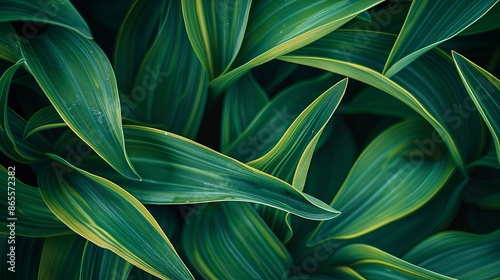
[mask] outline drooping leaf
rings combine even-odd
[[[100,279],[104,280],[109,279],[127,279],[130,271],[132,269],[132,265],[111,251],[100,247],[88,241],[85,243],[81,261],[80,279]]]
[[[433,143],[432,150],[423,149],[432,130],[421,120],[403,122],[393,126],[382,133],[367,147],[358,158],[341,188],[330,205],[340,210],[343,214],[333,221],[323,221],[310,238],[309,244],[314,245],[322,240],[335,239],[349,239],[364,235],[413,212],[420,208],[438,193],[454,172],[455,166],[447,153],[438,144]]]
[[[182,10],[187,31],[191,43],[200,61],[208,72],[211,79],[223,73],[231,64],[236,57],[241,46],[247,23],[252,0],[216,0],[214,1],[200,0],[194,1],[182,1]]]
[[[63,222],[74,231],[100,247],[108,249],[115,253],[129,262],[154,275],[165,278],[191,279],[192,275],[179,257],[172,245],[154,218],[140,202],[130,194],[112,182],[73,166],[58,156],[48,154],[55,161],[40,171],[38,180],[42,197],[47,205],[56,215]],[[64,168],[71,169],[71,172],[60,172]]]
[[[500,113],[498,109],[500,105],[500,80],[458,53],[452,51],[452,55],[463,83],[469,94],[471,99],[475,104],[488,127],[493,137],[497,152],[498,160],[500,164]]]
[[[61,127],[66,127],[67,125],[57,112],[53,106],[48,106],[41,109],[34,114],[28,121],[25,128],[24,137],[27,138],[36,133],[44,130],[56,128]]]
[[[440,43],[449,39],[456,35],[479,19],[491,9],[499,0],[471,1],[463,1],[445,0],[443,1],[413,1],[405,22],[390,53],[382,73],[389,77],[393,76],[417,58]]]
[[[498,268],[500,265],[500,229],[493,233],[485,235],[480,235],[463,232],[454,231],[450,231],[439,233],[427,239],[418,245],[405,255],[403,259],[414,264],[430,270],[460,279],[494,279],[500,276],[500,272]]]
[[[68,30],[54,27],[21,46],[26,60],[25,64],[37,81],[54,107],[65,122],[80,138],[88,144],[108,163],[126,177],[138,178],[125,153],[120,107],[115,77],[110,63],[102,50],[96,43]]]
[[[245,203],[214,203],[208,205],[186,222],[182,239],[185,251],[189,253],[190,261],[204,278],[211,279],[280,279],[291,264],[291,257],[286,249],[251,206]]]
[[[24,59],[19,59],[15,64],[11,66],[1,75],[0,80],[0,129],[6,133],[10,133],[9,131],[8,116],[7,118],[8,112],[8,98],[10,86],[13,77],[18,68],[24,63]]]
[[[403,102],[422,116],[435,128],[447,146],[458,168],[465,174],[465,164],[475,159],[482,148],[483,138],[478,136],[483,134],[480,117],[476,110],[467,106],[468,96],[465,89],[460,86],[459,75],[452,70],[454,66],[450,57],[438,50],[434,50],[427,53],[389,79],[381,73],[385,60],[395,39],[392,35],[368,31],[344,30],[338,30],[308,46],[279,58],[286,61],[297,63],[330,71],[356,79],[390,94]],[[479,137],[465,137],[465,135],[475,135]]]
[[[28,0],[0,0],[0,22],[15,21],[23,21],[20,32],[23,36],[29,38],[35,35],[48,23],[62,27],[84,36],[88,38],[92,38],[88,25],[69,0],[34,1]]]
[[[80,274],[82,257],[86,241],[85,239],[78,235],[69,235],[65,236],[53,237],[45,239],[40,260],[38,279],[77,279]]]
[[[56,217],[46,205],[41,196],[39,189],[25,184],[19,180],[8,180],[8,171],[4,166],[0,166],[0,179],[4,182],[11,182],[6,187],[6,191],[2,192],[0,196],[2,199],[0,206],[4,209],[8,209],[9,204],[14,202],[15,210],[11,213],[15,214],[9,218],[16,218],[15,222],[16,235],[20,236],[35,237],[46,237],[71,234],[74,232],[69,228]],[[0,223],[0,234],[8,234],[6,223],[9,224],[8,220],[3,219]]]
[[[211,86],[215,94],[219,93],[237,80],[252,68],[311,43],[338,28],[359,14],[383,1],[380,0],[354,1],[343,1],[334,3],[324,0],[312,2],[298,0],[278,1],[254,0],[252,6],[241,48],[230,69],[225,73],[212,81]]]
[[[19,41],[17,35],[12,27],[9,23],[4,23],[0,22],[0,58],[8,61],[14,63],[19,60],[22,56],[19,47]]]

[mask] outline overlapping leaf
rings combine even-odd
[[[0,23],[0,58],[8,61],[14,63],[19,60],[22,56],[19,47],[19,43],[17,35],[12,27],[9,23]]]
[[[494,76],[461,55],[453,51],[452,55],[463,83],[469,94],[471,99],[475,104],[488,127],[493,137],[496,148],[498,160],[500,162],[500,109],[500,81]]]
[[[78,279],[81,271],[81,262],[86,240],[80,236],[75,235],[55,237],[45,239],[44,245],[40,259],[38,279],[58,279],[63,278]]]
[[[431,134],[431,130],[426,126],[424,121],[408,121],[393,126],[378,136],[363,152],[358,158],[341,188],[330,205],[340,210],[343,214],[334,220],[322,222],[311,237],[309,243],[314,244],[326,239],[348,239],[361,236],[409,214],[421,207],[434,196],[443,186],[454,172],[455,168],[451,159],[435,142],[432,152],[423,149],[423,144]]]
[[[111,251],[97,246],[91,242],[87,241],[84,246],[81,261],[80,279],[100,279],[104,280],[109,279],[127,279],[129,273],[132,268],[132,265]]]
[[[53,27],[22,46],[23,55],[26,60],[26,65],[66,124],[107,162],[126,177],[133,178],[138,178],[126,155],[124,146],[120,107],[115,77],[110,64],[105,54],[96,43],[68,30]]]
[[[401,30],[384,67],[383,73],[388,77],[394,76],[398,72],[414,60],[440,43],[449,39],[456,35],[479,19],[499,1],[497,0],[475,1],[464,1],[445,0],[441,1],[413,1],[405,22]]]
[[[153,217],[141,203],[130,194],[112,182],[72,166],[66,161],[54,155],[49,155],[55,161],[40,171],[38,180],[42,197],[54,214],[70,228],[88,240],[103,248],[109,249],[129,262],[158,277],[184,279],[191,279],[192,275],[179,257],[172,245]],[[62,173],[63,168],[71,170]]]
[[[287,250],[250,205],[245,203],[216,203],[208,205],[186,222],[186,226],[183,233],[183,243],[185,250],[189,253],[191,262],[202,276],[208,279],[280,279],[291,265],[291,257]]]

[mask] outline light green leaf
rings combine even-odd
[[[33,75],[60,116],[77,135],[88,144],[108,163],[126,177],[133,178],[138,178],[125,153],[119,98],[114,74],[106,55],[96,43],[68,30],[54,27],[49,29],[44,33],[32,39],[26,44],[21,44],[26,66]]]
[[[126,144],[132,162],[137,165],[137,169],[144,181],[138,182],[124,178],[109,168],[103,168],[95,156],[83,161],[81,167],[111,180],[122,187],[143,203],[152,204],[187,204],[220,201],[240,201],[251,202],[265,205],[291,213],[305,218],[317,220],[330,219],[338,215],[338,212],[319,200],[301,192],[285,182],[190,140],[174,134],[152,128],[137,126],[125,126]],[[66,141],[65,146],[72,144]]]
[[[91,242],[87,241],[84,246],[83,255],[81,261],[81,269],[79,279],[100,279],[104,280],[113,279],[118,279],[126,280],[132,267],[132,265],[111,251],[97,246]]]
[[[500,229],[495,232],[490,234],[484,235],[473,234],[464,232],[450,231],[439,233],[429,238],[418,245],[405,255],[403,259],[421,267],[454,277],[461,279],[497,279],[500,275],[498,268],[500,265],[500,256],[498,253],[500,250]]]
[[[9,203],[15,202],[15,212],[16,235],[20,236],[37,237],[46,237],[71,234],[75,233],[70,229],[56,217],[46,205],[41,196],[39,189],[25,184],[18,179],[14,180],[8,179],[8,171],[4,166],[0,166],[0,179],[6,184],[5,191],[0,194],[1,199],[0,206],[4,209],[8,209]],[[0,223],[0,234],[9,234],[7,224],[10,222],[4,219]],[[8,187],[6,182],[13,182],[8,184]],[[10,194],[16,194],[12,196]],[[10,197],[15,198],[8,199]]]
[[[13,63],[15,63],[22,57],[21,52],[19,48],[19,41],[17,35],[15,31],[9,23],[4,23],[0,22],[0,59],[3,59]]]
[[[498,160],[500,164],[500,113],[499,109],[500,105],[500,81],[491,74],[456,52],[451,52],[461,78],[464,85],[471,98],[489,129],[493,137],[497,153]]]
[[[335,253],[335,258],[338,260],[336,265],[349,267],[362,277],[368,279],[437,279],[453,279],[410,263],[386,253],[374,247],[362,244],[354,244],[342,248]]]
[[[292,263],[291,257],[287,250],[250,205],[245,203],[215,203],[206,205],[203,209],[186,222],[182,238],[183,245],[191,263],[205,279],[281,279]]]
[[[158,25],[159,31],[137,69],[134,86],[129,94],[130,102],[142,112],[145,119],[143,125],[151,126],[194,139],[198,131],[204,111],[208,90],[208,78],[207,73],[203,68],[190,45],[183,22],[180,1],[169,1],[164,10],[165,15]],[[179,65],[189,66],[180,72]],[[127,117],[124,111],[123,115]]]
[[[468,96],[465,89],[460,85],[460,79],[454,68],[451,58],[439,50],[434,50],[425,54],[390,79],[381,74],[384,62],[395,39],[393,35],[367,31],[339,30],[308,46],[279,58],[286,61],[297,63],[330,71],[356,79],[381,90],[397,98],[424,117],[436,130],[443,139],[437,142],[444,141],[448,148],[457,167],[465,174],[465,164],[475,159],[482,148],[483,142],[483,132],[480,117],[475,108],[469,108],[468,103]],[[475,135],[478,137],[464,137],[469,135]]]
[[[45,239],[39,265],[39,270],[38,279],[77,279],[80,274],[82,257],[86,240],[80,236],[76,235],[70,235],[66,236],[54,237]]]
[[[262,88],[256,81],[251,73],[248,73],[230,87],[224,97],[222,113],[221,136],[221,150],[226,151],[231,143],[235,141],[240,134],[246,129],[261,110],[269,101],[265,91]]]
[[[197,0],[195,1],[182,1],[182,10],[185,24],[190,41],[199,59],[202,63],[204,67],[209,73],[210,78],[212,79],[223,73],[231,64],[235,58],[241,46],[247,23],[252,0]]]
[[[57,156],[48,154],[55,161],[41,170],[38,179],[42,196],[45,202],[58,218],[74,231],[100,247],[110,250],[129,262],[158,277],[164,278],[187,279],[193,278],[168,239],[154,218],[140,202],[129,193],[110,181],[77,168]],[[71,169],[71,172],[61,173],[62,168]]]
[[[327,0],[323,0],[311,2],[300,0],[278,1],[254,0],[241,48],[235,60],[226,73],[212,80],[211,87],[216,95],[228,87],[252,68],[311,43],[338,28],[362,12],[382,2],[382,0],[342,1],[333,3]]]
[[[332,206],[341,210],[343,214],[333,221],[322,222],[310,238],[308,244],[313,245],[323,240],[334,239],[349,239],[358,237],[373,231],[391,222],[399,219],[419,209],[435,196],[452,175],[455,169],[452,161],[439,145],[435,144],[432,152],[423,149],[422,145],[427,142],[432,130],[421,120],[403,122],[393,126],[382,133],[366,147],[355,163],[344,183],[332,202]]]
[[[63,27],[91,39],[92,36],[86,22],[81,16],[69,0],[34,1],[30,0],[0,0],[0,22],[13,21],[22,21],[21,32],[25,38],[29,38],[39,32],[40,29],[44,27],[46,23],[52,24]]]
[[[36,133],[44,130],[67,126],[63,119],[62,119],[53,106],[47,106],[37,111],[29,120],[26,125],[24,133],[24,137],[27,138]]]
[[[498,0],[470,1],[440,0],[442,1],[413,1],[405,22],[391,51],[385,65],[382,73],[389,77],[393,76],[417,58],[433,48],[440,43],[453,37],[471,25],[485,14],[498,2]]]

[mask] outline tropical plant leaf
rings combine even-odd
[[[253,77],[251,73],[248,73],[230,87],[224,97],[224,101],[222,114],[221,135],[221,150],[223,151],[227,150],[231,143],[249,126],[251,122],[258,114],[261,110],[269,101],[269,99],[265,92]]]
[[[81,267],[79,279],[127,279],[132,267],[132,265],[111,251],[97,246],[87,240],[85,243],[81,261]]]
[[[422,116],[436,129],[442,139],[436,142],[444,141],[448,148],[458,168],[466,175],[465,164],[475,159],[482,148],[483,142],[483,137],[465,137],[465,135],[483,135],[480,117],[476,111],[466,107],[468,98],[466,91],[460,84],[458,74],[453,73],[453,63],[450,57],[438,50],[434,50],[427,53],[389,79],[381,73],[384,62],[394,41],[394,36],[377,32],[349,30],[338,30],[306,47],[281,57],[280,59],[330,71],[356,79],[390,94],[403,102]]]
[[[191,43],[200,61],[208,72],[211,79],[223,73],[231,64],[237,55],[242,43],[249,15],[252,0],[218,0],[212,1],[199,0],[195,1],[182,1],[182,9],[187,32]]]
[[[206,205],[202,210],[187,221],[183,233],[182,240],[186,252],[190,252],[190,261],[204,278],[209,279],[280,279],[293,262],[287,250],[250,205],[245,203],[216,203]]]
[[[442,147],[436,146],[431,154],[422,149],[422,144],[427,140],[431,131],[422,120],[403,122],[393,126],[382,133],[367,147],[358,158],[341,188],[330,205],[341,210],[344,214],[340,216],[333,222],[322,222],[310,238],[308,244],[313,245],[323,240],[334,239],[348,239],[358,237],[368,233],[409,214],[420,208],[438,192],[448,180],[455,170],[453,163],[448,154],[442,151]]]
[[[457,36],[467,36],[486,32],[494,30],[500,28],[500,22],[497,20],[500,15],[500,5],[495,4],[487,13],[474,23],[459,34]]]
[[[125,126],[127,151],[133,163],[137,163],[137,169],[143,180],[140,182],[124,178],[111,169],[102,167],[97,157],[90,157],[81,163],[82,168],[100,175],[113,181],[142,202],[148,204],[188,204],[221,201],[240,201],[251,202],[265,205],[291,213],[305,218],[317,220],[330,219],[338,215],[337,211],[315,198],[301,192],[287,183],[266,173],[260,171],[183,137],[170,133],[152,128],[137,126]],[[68,141],[64,145],[72,145]]]
[[[427,239],[418,245],[405,255],[403,259],[427,269],[461,279],[493,279],[500,276],[500,271],[497,269],[500,264],[500,257],[498,253],[500,250],[500,229],[493,233],[485,235],[480,235],[463,232],[453,231],[441,232]]]
[[[4,166],[0,166],[0,177],[3,182],[14,182],[8,185],[10,188],[1,194],[2,201],[0,203],[2,209],[7,209],[11,201],[15,201],[15,231],[17,236],[38,237],[48,237],[60,235],[65,235],[75,233],[57,218],[46,205],[41,196],[39,189],[25,184],[18,179],[14,181],[8,180],[8,171]],[[0,224],[1,227],[0,234],[9,234],[7,225],[9,221],[4,219]],[[16,194],[12,197],[10,194]]]
[[[192,275],[181,260],[170,242],[154,218],[141,203],[130,194],[112,182],[73,166],[66,161],[57,156],[48,154],[55,161],[50,165],[48,165],[40,171],[38,180],[42,197],[48,206],[61,221],[74,231],[100,247],[108,249],[115,253],[129,262],[158,277],[182,279],[191,279]],[[53,165],[57,164],[63,168],[69,168],[73,171],[63,173]]]
[[[313,6],[309,2],[298,0],[278,1],[254,0],[240,51],[233,63],[226,73],[212,80],[211,87],[216,95],[232,84],[252,68],[311,43],[338,28],[359,14],[381,2],[381,0],[345,1],[333,3],[325,0],[315,1]]]
[[[63,278],[78,279],[81,269],[81,262],[86,240],[80,236],[76,235],[70,235],[66,236],[54,237],[45,239],[42,252],[40,259],[38,279],[58,279]]]
[[[485,14],[498,2],[498,0],[472,1],[462,1],[447,0],[443,1],[413,1],[405,22],[391,51],[385,65],[382,73],[389,77],[393,76],[417,58],[440,43],[449,39],[456,35],[471,25]]]
[[[353,244],[340,249],[335,253],[337,261],[337,265],[350,267],[353,270],[364,279],[453,279],[410,263],[386,253],[374,247],[362,244]],[[320,269],[324,272],[327,272],[327,269]]]
[[[13,77],[18,68],[24,63],[24,59],[19,59],[15,64],[11,66],[1,75],[0,80],[0,129],[6,133],[10,133],[9,131],[8,116],[7,118],[8,112],[8,98],[10,86]]]
[[[53,106],[47,106],[37,111],[29,120],[26,125],[24,133],[24,137],[27,138],[36,133],[44,130],[62,127],[66,127],[67,125],[57,112]]]
[[[471,98],[489,129],[493,137],[497,153],[498,160],[500,164],[500,113],[498,109],[500,105],[500,82],[497,78],[458,53],[452,51],[452,55],[464,85],[468,92]]]
[[[22,58],[21,52],[19,48],[19,42],[18,37],[15,31],[9,23],[0,22],[0,59],[3,59],[13,63],[17,63],[15,62]]]
[[[54,27],[49,29],[44,33],[32,39],[26,44],[21,44],[26,66],[33,75],[61,117],[75,133],[103,158],[108,163],[126,177],[133,178],[138,178],[125,153],[119,98],[114,73],[106,56],[102,50],[96,43],[68,30]]]
[[[0,273],[0,277],[3,279],[37,279],[40,261],[45,239],[41,238],[28,238],[20,236],[15,236],[15,245],[13,243],[9,244],[7,235],[0,235],[0,261],[5,264],[4,267]],[[12,264],[9,255],[15,255],[14,266],[13,271],[9,270],[10,264]],[[11,245],[15,246],[15,250],[11,250]]]
[[[2,8],[0,11],[0,22],[13,21],[24,21],[20,31],[24,37],[34,36],[42,28],[48,23],[62,27],[80,34],[88,38],[92,38],[88,25],[75,8],[70,1],[66,0],[36,1],[24,0],[0,0],[0,5]]]

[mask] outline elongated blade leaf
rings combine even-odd
[[[85,244],[81,261],[81,266],[80,279],[100,279],[104,280],[109,279],[127,279],[130,271],[132,269],[132,265],[111,251],[97,246],[88,241]]]
[[[455,52],[452,52],[453,57],[463,83],[471,98],[489,129],[493,137],[497,153],[498,160],[500,164],[500,111],[498,110],[500,105],[500,83],[499,79],[461,55]]]
[[[45,202],[58,218],[74,231],[100,247],[108,249],[120,256],[129,262],[158,277],[182,279],[191,279],[192,275],[179,257],[172,245],[154,218],[141,203],[130,194],[112,182],[72,166],[66,161],[54,155],[48,155],[54,159],[53,163],[40,171],[38,179],[42,196]],[[73,172],[62,173],[55,164],[64,168],[70,168]]]
[[[185,23],[189,38],[198,57],[207,71],[209,72],[212,79],[222,73],[232,62],[235,58],[241,46],[247,23],[252,0],[197,0],[195,1],[182,1],[182,9]]]
[[[418,245],[405,255],[403,259],[427,269],[461,279],[494,279],[500,277],[500,272],[498,268],[500,265],[500,256],[498,253],[500,250],[500,229],[490,234],[484,235],[473,234],[464,232],[450,231],[439,233],[429,238]]]
[[[247,27],[241,48],[230,69],[224,74],[212,81],[211,86],[216,94],[226,88],[252,68],[311,43],[338,28],[359,14],[383,1],[381,0],[349,1],[332,2],[327,0],[316,1],[312,2],[299,0],[279,1],[255,0],[252,5]]]
[[[344,183],[332,202],[332,206],[340,209],[344,213],[332,222],[322,222],[310,239],[310,244],[329,239],[346,239],[358,237],[374,230],[413,212],[424,205],[428,201],[440,190],[454,172],[455,168],[452,161],[448,155],[442,151],[442,147],[435,146],[432,153],[422,149],[422,144],[431,134],[431,130],[426,126],[424,120],[404,122],[393,126],[378,136],[363,152],[356,161]]]
[[[66,236],[47,238],[44,243],[42,254],[40,259],[38,279],[59,279],[64,278],[73,279],[77,279],[80,274],[82,257],[84,249],[86,243],[85,239],[77,235]]]
[[[379,89],[399,99],[422,116],[434,127],[441,137],[447,146],[458,168],[465,174],[465,164],[475,159],[482,148],[483,137],[465,137],[469,135],[483,135],[480,117],[475,107],[470,107],[468,94],[464,88],[460,86],[460,76],[452,70],[454,66],[450,57],[438,50],[434,50],[425,54],[390,79],[381,74],[384,62],[395,39],[392,35],[368,31],[338,30],[316,42],[301,49],[280,58],[286,61],[302,64],[334,72],[363,82]]]
[[[401,30],[384,67],[383,73],[388,77],[393,76],[403,68],[420,56],[440,43],[449,39],[456,35],[479,19],[499,1],[497,0],[473,1],[465,1],[446,0],[442,1],[413,1],[405,22]]]
[[[33,75],[61,117],[80,138],[87,143],[108,163],[126,177],[133,178],[138,178],[125,153],[120,107],[115,77],[109,61],[103,51],[96,43],[68,30],[54,27],[21,46],[26,60],[26,66]]]
[[[80,34],[88,38],[92,37],[89,28],[84,20],[69,0],[34,1],[28,0],[0,0],[0,22],[11,21],[23,21],[21,32],[26,38],[34,35],[47,23],[57,25]]]
[[[8,172],[16,172],[15,167],[7,169],[3,166],[0,166],[0,179],[7,184],[6,190],[0,194],[2,200],[0,203],[1,209],[8,209],[11,205],[13,210],[9,218],[16,218],[15,223],[16,235],[32,237],[47,237],[61,235],[72,234],[73,232],[53,214],[42,199],[39,189],[25,184],[22,181],[9,179]],[[0,234],[7,234],[9,220],[4,220],[0,222]]]
[[[4,23],[0,22],[0,58],[8,61],[14,63],[22,57],[21,52],[19,46],[19,41],[17,35],[12,27],[9,23]]]
[[[202,275],[207,279],[280,279],[291,264],[291,257],[287,250],[250,205],[245,203],[216,203],[208,205],[186,222],[186,226],[183,233],[182,239],[185,250],[190,257],[190,261]]]
[[[10,66],[0,77],[0,128],[2,131],[9,132],[8,116],[8,98],[10,86],[12,78],[19,67],[24,63],[24,59],[22,59],[17,61],[14,65]]]
[[[57,112],[53,106],[48,106],[43,108],[38,111],[31,117],[27,123],[25,128],[24,137],[27,138],[36,133],[44,130],[56,128],[61,127],[66,127],[67,125]]]

